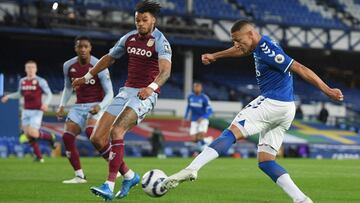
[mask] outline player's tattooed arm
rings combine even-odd
[[[160,86],[164,85],[167,80],[169,79],[171,72],[171,64],[168,60],[164,59],[160,59],[159,62],[159,73],[157,77],[155,78],[154,82]]]
[[[171,63],[169,60],[165,59],[159,59],[159,73],[157,77],[155,78],[154,82],[147,87],[145,88],[140,89],[140,90],[138,93],[138,97],[143,100],[147,99],[157,88],[163,85],[167,81],[170,76],[171,72]]]
[[[289,69],[302,77],[305,80],[319,89],[329,97],[334,100],[338,101],[342,101],[344,97],[340,89],[335,88],[331,88],[319,77],[310,69],[296,61],[294,61]]]

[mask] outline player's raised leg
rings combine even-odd
[[[80,156],[76,146],[76,137],[81,131],[81,130],[78,124],[70,120],[68,120],[65,124],[65,131],[63,135],[63,141],[65,146],[66,154],[67,157],[70,163],[74,170],[75,176],[75,177],[69,180],[64,180],[63,183],[67,184],[86,183],[87,181],[84,173],[81,167],[80,158]]]
[[[244,137],[240,131],[235,125],[231,125],[228,129],[224,130],[220,136],[216,139],[207,147],[205,147],[203,151],[193,160],[189,166],[177,173],[169,177],[164,181],[163,186],[164,188],[169,189],[175,188],[180,183],[186,181],[194,181],[197,177],[197,172],[205,165],[215,159],[221,154],[225,154],[236,141],[237,139],[241,139]]]
[[[117,174],[121,166],[125,162],[123,161],[124,151],[124,141],[123,141],[125,133],[136,124],[137,120],[137,115],[135,111],[129,107],[126,107],[120,115],[115,121],[111,128],[110,135],[112,140],[111,143],[111,150],[109,154],[109,168],[107,181],[99,187],[91,187],[91,190],[94,194],[99,195],[106,200],[112,199]],[[140,178],[137,174],[133,173],[132,175],[133,177],[129,180],[124,180],[120,191],[116,195],[117,198],[122,198],[126,196],[131,188],[140,182]]]

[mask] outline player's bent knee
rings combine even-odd
[[[244,139],[245,137],[238,127],[232,124],[232,125],[229,126],[228,129],[229,130],[234,134],[237,140]]]
[[[38,138],[39,136],[39,134],[38,129],[29,128],[27,131],[27,135],[34,138]]]
[[[258,148],[258,162],[260,162],[274,160],[276,159],[277,151],[270,146],[268,145],[259,145]]]
[[[95,147],[98,148],[103,148],[101,147],[105,146],[106,142],[106,138],[105,140],[102,136],[96,136],[99,134],[93,133],[91,137],[90,136],[90,140]]]
[[[123,139],[124,135],[126,131],[123,127],[115,126],[113,126],[110,131],[110,136],[111,134],[112,139]]]

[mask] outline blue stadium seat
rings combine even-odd
[[[315,11],[311,11],[305,6],[300,4],[298,0],[274,0],[270,1],[262,0],[237,0],[238,4],[244,7],[247,12],[253,13],[256,20],[268,23],[280,23],[289,25],[306,26],[312,26],[330,28],[342,28],[347,27],[336,17],[326,18],[321,15],[320,12]]]

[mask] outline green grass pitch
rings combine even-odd
[[[255,159],[242,160],[240,159],[222,158],[212,162],[201,170],[197,181],[185,183],[160,198],[151,198],[142,192],[140,185],[134,188],[126,199],[112,201],[135,202],[202,203],[237,202],[250,203],[288,203],[292,202],[283,191],[257,168],[257,163]],[[76,202],[103,202],[100,198],[94,196],[89,190],[90,186],[98,186],[104,181],[107,173],[106,163],[100,158],[82,158],[82,166],[88,178],[88,184],[72,185],[61,184],[62,179],[72,178],[73,173],[67,159],[63,158],[46,159],[45,164],[35,163],[29,158],[21,159],[11,158],[9,159],[0,159],[0,202],[27,202],[42,203],[57,202],[61,203]],[[360,161],[352,160],[345,160],[341,161],[331,160],[289,159],[281,159],[277,161],[285,167],[301,189],[312,198],[315,203],[337,203],[360,202]],[[139,173],[143,174],[150,169],[158,168],[170,174],[181,169],[189,163],[190,159],[173,158],[167,159],[143,158],[128,158],[126,160],[129,166]],[[121,186],[117,183],[116,190]]]

